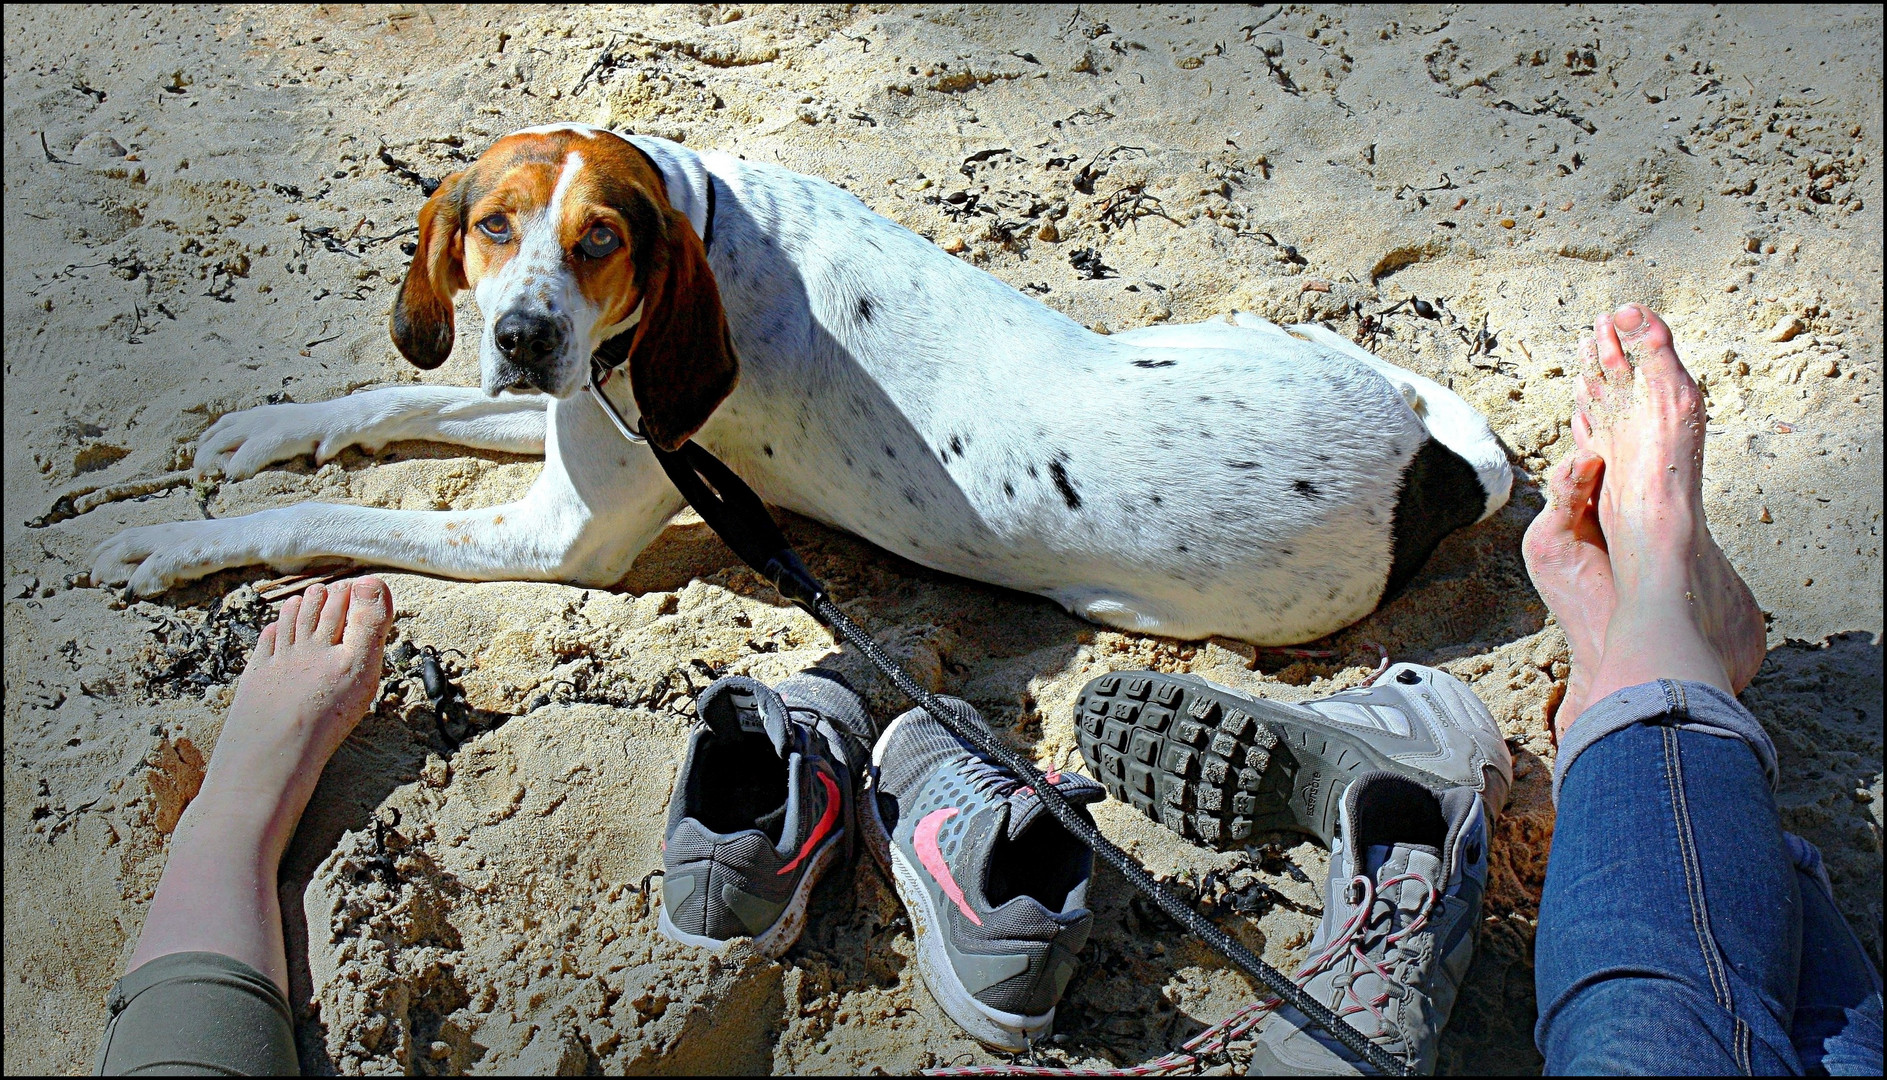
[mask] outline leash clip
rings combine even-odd
[[[603,385],[614,369],[606,368],[602,362],[593,358],[589,381],[584,388],[601,406],[622,436],[627,440],[636,444],[644,444],[648,441],[644,436],[630,426],[604,392]]]

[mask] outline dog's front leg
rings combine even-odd
[[[522,500],[496,507],[458,511],[409,511],[315,503],[265,511],[238,518],[174,523],[126,529],[101,546],[94,557],[93,580],[101,584],[127,583],[137,595],[149,595],[226,568],[260,563],[287,572],[327,559],[410,570],[469,580],[554,580],[594,586],[614,584],[683,502],[647,449],[622,440],[586,395],[551,405],[544,472]]]
[[[529,454],[544,453],[547,398],[536,394],[490,397],[479,389],[447,386],[408,386],[366,390],[329,401],[265,405],[223,415],[199,439],[194,464],[201,469],[219,469],[230,479],[246,479],[270,464],[311,453],[322,464],[352,445],[371,453],[396,440],[430,440],[483,449]]]

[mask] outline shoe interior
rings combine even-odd
[[[783,830],[788,789],[788,762],[780,757],[764,733],[743,733],[735,739],[716,738],[706,741],[699,749],[685,813],[716,833],[728,834],[759,828],[777,845]]]
[[[1044,814],[1031,823],[1018,838],[1010,839],[1005,830],[992,844],[988,872],[985,876],[985,899],[992,910],[1020,895],[1029,895],[1052,913],[1063,913],[1071,892],[1089,878],[1093,854],[1058,822]]]
[[[1439,852],[1444,848],[1447,830],[1438,795],[1414,781],[1392,774],[1378,773],[1356,780],[1356,801],[1352,817],[1357,834],[1351,850],[1365,853],[1373,846],[1402,844],[1427,846]]]

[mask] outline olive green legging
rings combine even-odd
[[[277,984],[251,966],[221,953],[199,951],[167,954],[147,962],[117,981],[108,997],[109,1020],[95,1067],[97,1075],[299,1075],[290,1007]]]

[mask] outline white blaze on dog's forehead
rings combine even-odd
[[[561,220],[563,202],[571,184],[583,165],[583,160],[580,153],[572,151],[567,156],[546,212],[547,219],[553,226]]]
[[[563,348],[553,365],[550,392],[561,395],[573,392],[597,342],[593,339],[602,310],[584,294],[563,243],[561,227],[566,200],[585,165],[584,155],[573,151],[566,154],[548,202],[540,208],[523,212],[517,254],[495,273],[479,281],[473,290],[487,321],[480,351],[487,379],[492,379],[500,356],[492,337],[498,319],[512,312],[556,320],[563,327]]]

